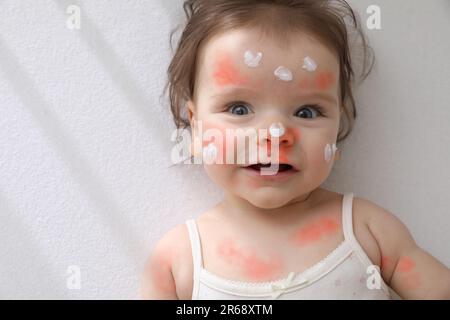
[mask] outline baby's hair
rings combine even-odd
[[[345,122],[341,121],[337,142],[343,141],[351,133],[356,116],[356,105],[352,89],[355,79],[354,65],[352,63],[352,54],[349,42],[361,49],[363,58],[359,67],[361,80],[365,79],[369,74],[374,64],[374,56],[362,29],[358,17],[348,3],[344,0],[186,0],[183,7],[187,18],[187,23],[183,31],[173,58],[168,69],[168,80],[164,92],[168,89],[172,115],[177,129],[183,129],[190,128],[186,103],[194,97],[199,53],[205,43],[214,36],[229,31],[242,28],[256,28],[261,31],[261,36],[268,36],[282,46],[287,47],[295,32],[305,32],[315,37],[338,57],[340,68],[340,101],[344,112]],[[175,30],[170,35],[171,43],[174,34]]]

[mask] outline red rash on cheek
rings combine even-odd
[[[295,244],[300,246],[307,245],[314,243],[326,236],[335,233],[339,228],[339,224],[333,219],[328,217],[324,217],[315,222],[311,224],[301,228],[297,231],[290,237],[290,241],[294,242]]]
[[[290,162],[288,160],[287,154],[286,156],[287,151],[284,149],[280,149],[279,159],[279,163],[286,163]]]
[[[299,141],[301,137],[301,133],[299,128],[291,128],[287,130],[289,131],[287,132],[291,132],[294,137],[294,139],[297,143]]]
[[[241,74],[235,65],[230,56],[224,54],[220,56],[217,62],[213,76],[216,84],[220,86],[235,85],[244,85],[248,83],[249,79],[248,77]]]
[[[229,139],[227,137],[227,128],[210,123],[207,121],[202,121],[203,136],[202,147],[206,148],[210,143],[214,143],[218,150],[216,163],[225,164],[227,160],[227,149],[231,155],[235,155],[239,154],[236,149],[237,147],[237,142],[234,134],[231,130],[231,135]],[[284,148],[282,144],[278,150],[278,161],[281,163],[289,163],[290,161],[288,155],[292,149],[292,145]],[[287,128],[285,135],[293,137],[293,144],[300,140],[301,137],[300,128]],[[256,151],[257,150],[258,161],[260,161],[260,152],[266,152],[269,157],[271,153],[271,143],[269,139],[267,143],[266,150],[263,148],[258,152],[258,148],[264,147],[258,143]],[[249,154],[248,143],[245,143],[246,150],[244,150],[247,155]],[[205,132],[210,132],[210,135],[206,135]],[[258,142],[261,137],[259,137]]]
[[[282,264],[281,260],[277,258],[268,260],[267,261],[262,259],[252,252],[245,253],[240,249],[237,248],[233,240],[225,240],[218,246],[217,253],[230,264],[235,264],[239,265],[246,277],[257,280],[261,280],[270,279],[277,275],[282,270]]]

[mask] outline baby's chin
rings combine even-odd
[[[288,204],[293,198],[286,190],[282,188],[266,187],[262,187],[257,190],[253,190],[250,194],[240,195],[244,198],[254,206],[263,209],[275,209],[280,208]]]

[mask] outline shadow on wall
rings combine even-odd
[[[170,22],[170,26],[171,30],[179,26],[183,26],[186,21],[183,9],[183,6],[184,0],[168,0],[166,1],[162,0],[158,0],[157,2],[160,7],[164,10],[167,15]]]
[[[60,277],[66,270],[55,270],[41,251],[40,247],[37,244],[38,239],[33,239],[32,234],[32,230],[27,230],[27,228],[20,220],[20,215],[9,200],[0,193],[0,212],[1,216],[0,233],[0,299],[69,299],[66,284],[66,279]]]
[[[153,144],[159,144],[160,149],[164,149],[167,141],[162,138],[165,138],[154,124],[163,123],[167,120],[162,117],[158,121],[154,119],[160,115],[154,112],[153,106],[153,102],[146,98],[145,93],[136,85],[136,81],[121,61],[123,59],[117,55],[113,49],[103,38],[101,33],[92,21],[87,13],[80,4],[77,4],[81,7],[82,13],[82,27],[77,31],[80,37],[94,54],[98,57],[97,61],[103,66],[103,70],[109,75],[111,80],[123,94],[130,103],[128,105],[145,124],[150,136],[153,140]],[[70,0],[54,0],[55,5],[60,9],[64,22],[68,16],[65,10],[71,5],[76,4],[76,1]]]
[[[72,175],[77,180],[87,196],[97,206],[97,210],[100,214],[104,222],[105,230],[109,230],[117,243],[117,247],[122,249],[133,261],[137,266],[140,261],[137,256],[143,249],[139,247],[139,241],[134,235],[136,234],[126,219],[122,212],[118,209],[119,205],[113,200],[113,197],[105,192],[106,189],[102,182],[100,177],[96,175],[78,149],[74,140],[66,130],[60,125],[60,121],[50,111],[51,107],[47,107],[48,103],[41,97],[36,85],[33,81],[26,73],[13,53],[6,45],[0,35],[0,63],[1,69],[7,77],[9,83],[36,122],[40,125],[43,132],[61,156]]]

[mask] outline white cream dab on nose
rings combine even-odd
[[[247,50],[244,55],[244,59],[245,63],[248,67],[254,68],[259,66],[263,55],[262,54],[261,52],[253,53],[252,51],[248,50]]]
[[[325,160],[326,162],[330,162],[334,156],[336,152],[337,149],[336,144],[330,145],[331,144],[327,144],[325,147],[324,152]]]
[[[305,58],[304,59],[304,63],[302,68],[310,72],[314,72],[317,68],[317,64],[313,59],[308,56]]]
[[[280,137],[284,135],[285,131],[285,130],[284,126],[280,123],[275,123],[270,126],[269,131],[271,136],[279,138]]]
[[[208,164],[212,164],[216,158],[217,156],[218,151],[217,148],[214,143],[210,143],[204,150],[203,148],[203,160]]]
[[[282,66],[279,66],[274,72],[275,76],[278,78],[283,81],[291,81],[293,80],[293,76],[292,72],[288,69]]]

